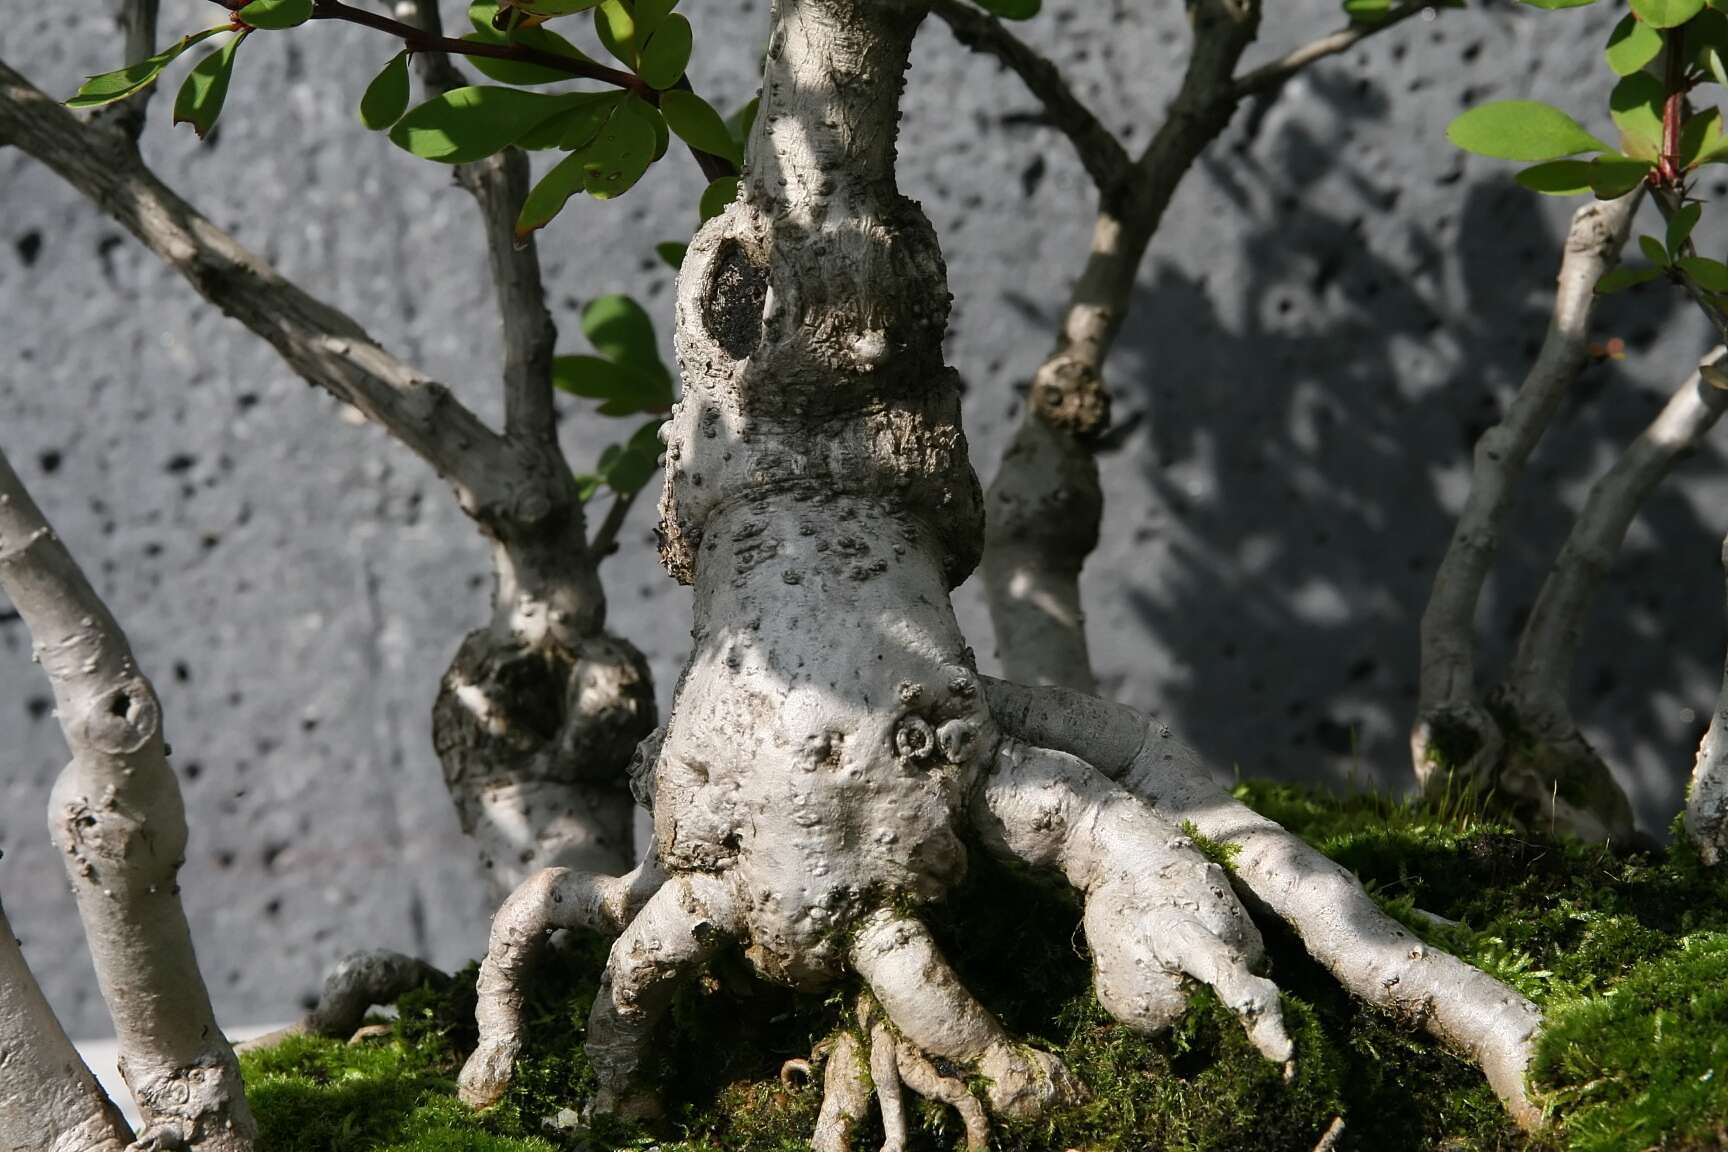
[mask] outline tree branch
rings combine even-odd
[[[1709,353],[1658,414],[1592,488],[1542,588],[1519,641],[1510,677],[1521,719],[1540,731],[1572,727],[1567,693],[1588,613],[1624,542],[1628,528],[1651,493],[1679,461],[1692,454],[1728,408],[1728,391],[1711,383],[1705,373],[1721,377],[1716,366],[1726,353],[1720,346]]]
[[[163,737],[160,704],[151,684],[138,668],[125,636],[0,452],[0,585],[30,630],[36,655],[53,688],[57,715],[72,755],[50,800],[50,825],[64,858],[104,999],[114,1021],[125,1076],[147,1125],[140,1144],[199,1148],[208,1152],[248,1152],[255,1131],[234,1055],[215,1021],[179,896],[177,877],[188,841],[184,810]]]
[[[454,484],[466,510],[483,521],[508,513],[519,500],[536,498],[509,454],[506,443],[440,385],[387,353],[350,317],[305,293],[166,187],[129,147],[117,147],[114,135],[86,125],[0,61],[0,134],[55,171],[187,279],[203,296],[270,343],[299,374],[382,425]]]
[[[1687,796],[1685,826],[1703,861],[1709,865],[1719,865],[1728,859],[1728,666],[1725,666],[1722,683],[1711,722],[1698,750]],[[1721,556],[1723,567],[1728,572],[1728,540],[1724,540]]]
[[[159,0],[119,0],[117,23],[122,34],[124,62],[129,65],[154,55]],[[98,110],[93,117],[93,121],[118,131],[134,143],[139,139],[145,126],[147,108],[156,86],[151,84],[131,98]]]
[[[1434,0],[1409,0],[1390,10],[1384,18],[1372,24],[1355,23],[1296,49],[1278,59],[1244,74],[1234,82],[1234,94],[1237,99],[1273,93],[1300,71],[1318,61],[1344,52],[1370,37],[1434,7]]]
[[[456,179],[473,197],[480,209],[502,332],[506,435],[520,443],[559,455],[554,417],[552,369],[557,333],[545,301],[545,289],[534,235],[518,239],[515,225],[530,188],[531,176],[527,157],[515,147],[456,168]],[[424,83],[435,92],[446,92],[462,84],[462,78],[442,50],[415,54]],[[408,0],[396,10],[407,18],[409,27],[418,27],[431,37],[441,38],[441,19],[435,3]]]
[[[630,511],[643,489],[639,488],[616,496],[597,530],[590,544],[590,552],[598,564],[618,549],[618,535]]]
[[[1471,489],[1432,585],[1421,623],[1421,656],[1417,716],[1411,739],[1413,766],[1419,781],[1442,780],[1448,772],[1459,771],[1473,784],[1499,754],[1500,733],[1477,699],[1475,668],[1475,618],[1481,590],[1496,553],[1507,514],[1526,463],[1565,394],[1587,362],[1589,321],[1595,305],[1597,282],[1617,263],[1643,192],[1636,191],[1614,202],[1589,202],[1574,214],[1565,242],[1551,322],[1537,358],[1500,422],[1483,434],[1474,447]]]
[[[1049,123],[1069,137],[1089,175],[1101,189],[1118,183],[1129,163],[1125,150],[1113,135],[1079,99],[1055,65],[1016,36],[1001,21],[963,0],[930,0],[930,11],[948,24],[956,39],[968,49],[993,56],[1022,79],[1034,97],[1043,104]]]

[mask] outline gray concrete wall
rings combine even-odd
[[[1227,769],[1402,787],[1419,610],[1465,486],[1468,443],[1491,421],[1540,341],[1567,203],[1540,202],[1511,185],[1504,167],[1456,155],[1441,131],[1468,102],[1523,94],[1599,108],[1608,88],[1597,55],[1611,12],[1544,13],[1502,1],[1406,27],[1329,64],[1239,120],[1183,187],[1147,262],[1112,375],[1121,413],[1143,421],[1106,467],[1107,537],[1085,576],[1091,639],[1109,692],[1166,714]],[[221,1017],[232,1022],[290,1016],[332,959],[354,947],[401,947],[454,966],[482,948],[489,904],[441,787],[427,729],[436,680],[461,634],[484,616],[487,580],[483,548],[430,471],[371,427],[358,427],[35,163],[0,149],[0,440],[115,609],[162,691],[194,830],[184,894]],[[222,223],[494,417],[496,332],[469,203],[447,176],[360,129],[352,109],[390,47],[359,28],[322,25],[249,42],[221,129],[201,147],[156,104],[148,151],[159,170]],[[1022,383],[1050,344],[1053,317],[1084,250],[1092,198],[1064,140],[1043,127],[1018,84],[932,26],[921,39],[908,95],[902,181],[940,228],[956,302],[950,357],[969,381],[967,422],[980,472],[992,473]],[[1656,830],[1671,818],[1718,680],[1724,646],[1717,541],[1728,524],[1723,457],[1714,448],[1651,502],[1605,594],[1581,663],[1576,704]],[[1627,360],[1591,369],[1537,459],[1484,612],[1488,660],[1498,660],[1587,486],[1703,349],[1703,328],[1661,286],[1605,306],[1600,328],[1629,342]],[[20,624],[0,616],[0,893],[54,1002],[76,1034],[107,1029],[42,813],[65,752]],[[700,183],[688,164],[670,162],[619,204],[574,203],[543,243],[557,317],[575,350],[580,302],[608,290],[640,293],[668,336],[671,275],[652,258],[653,242],[687,236]],[[1026,35],[1050,46],[1108,120],[1142,143],[1175,85],[1185,42],[1177,4],[1053,0]],[[665,704],[686,645],[688,598],[654,564],[648,515],[637,515],[605,574],[615,623],[651,656]],[[108,19],[92,4],[23,6],[0,23],[0,54],[56,94],[114,63]],[[724,108],[748,97],[764,0],[686,0],[705,39],[694,80]],[[1261,55],[1334,26],[1333,0],[1277,0]],[[573,461],[590,461],[614,429],[572,402],[563,425]],[[972,585],[959,593],[963,622],[989,665],[989,626]],[[201,0],[167,0],[164,31],[210,22]]]

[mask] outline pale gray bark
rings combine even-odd
[[[71,1044],[25,961],[4,911],[0,907],[0,1147],[9,1152],[121,1152],[132,1142],[132,1132]]]
[[[1531,1130],[1542,1125],[1541,1111],[1527,1094],[1524,1076],[1542,1018],[1535,1005],[1505,985],[1439,949],[1424,944],[1379,908],[1352,874],[1286,830],[1234,799],[1213,778],[1200,758],[1165,727],[1123,706],[1057,688],[1032,688],[986,679],[985,690],[999,723],[1012,736],[1080,757],[1145,800],[1172,823],[1191,822],[1198,834],[1236,849],[1231,861],[1232,878],[1251,901],[1283,919],[1298,934],[1309,953],[1354,996],[1419,1025],[1478,1064],[1516,1122]]]
[[[830,1043],[824,1075],[824,1095],[812,1140],[813,1152],[851,1152],[854,1136],[867,1117],[870,1099],[871,1083],[867,1057],[857,1037],[850,1032],[842,1031]]]
[[[1617,262],[1642,196],[1641,189],[1615,202],[1589,202],[1575,212],[1565,242],[1551,321],[1538,357],[1500,422],[1483,434],[1474,447],[1471,490],[1438,571],[1421,621],[1421,654],[1417,713],[1410,738],[1415,777],[1426,786],[1442,786],[1450,779],[1475,787],[1494,786],[1504,747],[1504,735],[1479,698],[1475,660],[1475,617],[1482,587],[1491,568],[1523,469],[1560,403],[1588,359],[1589,324],[1597,283]]]
[[[459,503],[492,542],[496,577],[492,623],[466,638],[442,684],[434,719],[435,741],[457,812],[502,895],[542,866],[558,865],[617,872],[630,864],[632,809],[622,773],[635,743],[654,728],[655,712],[647,663],[630,643],[604,633],[605,602],[576,485],[556,441],[550,369],[555,331],[547,313],[535,249],[514,244],[513,221],[528,184],[526,161],[514,152],[463,167],[459,176],[481,208],[503,328],[506,432],[493,432],[444,387],[382,349],[349,317],[304,293],[157,180],[133,146],[138,119],[80,121],[0,62],[0,139],[8,139],[61,175],[179,272],[211,302],[271,343],[301,376],[376,420],[453,484]],[[425,61],[435,83],[459,82],[447,61]],[[128,24],[128,53],[138,54],[151,37]]]
[[[349,954],[329,970],[314,1009],[290,1026],[242,1042],[235,1047],[242,1052],[268,1048],[294,1035],[310,1035],[336,1039],[350,1039],[373,1007],[391,1005],[406,994],[424,985],[441,987],[450,981],[446,974],[419,959],[389,950],[371,950]]]
[[[1577,655],[1591,610],[1636,515],[1656,487],[1680,461],[1693,454],[1728,406],[1728,392],[1706,379],[1724,354],[1720,347],[1708,354],[1653,420],[1593,486],[1545,582],[1520,637],[1505,689],[1493,703],[1513,731],[1500,778],[1500,790],[1542,812],[1557,826],[1588,840],[1625,842],[1633,832],[1630,804],[1605,765],[1580,734],[1569,705],[1569,691]]]
[[[104,1000],[115,1025],[122,1073],[146,1122],[140,1141],[228,1152],[249,1150],[254,1131],[233,1052],[214,1019],[179,896],[177,875],[185,857],[187,831],[179,789],[167,759],[159,700],[138,666],[120,629],[0,453],[0,584],[33,636],[33,653],[51,682],[60,723],[73,757],[53,788],[48,819],[56,845],[62,850]]]
[[[1100,205],[1086,262],[1065,307],[1054,350],[1033,375],[1019,425],[988,492],[984,586],[1004,673],[1012,680],[1095,691],[1079,585],[1081,568],[1098,541],[1103,509],[1094,447],[1111,419],[1104,367],[1126,313],[1140,264],[1175,190],[1204,149],[1223,132],[1243,99],[1269,94],[1299,71],[1427,9],[1426,3],[1400,3],[1375,25],[1352,25],[1238,77],[1237,63],[1258,32],[1261,0],[1201,0],[1188,6],[1194,46],[1171,110],[1141,154],[1133,160],[1064,83],[1057,69],[1000,24],[957,0],[938,0],[931,10],[950,24],[961,43],[996,57],[1023,79],[1054,125],[1069,136],[1099,191]]]
[[[1700,745],[1689,786],[1685,816],[1686,830],[1706,864],[1719,865],[1728,859],[1728,666],[1725,666],[1723,683],[1710,724]],[[1722,566],[1728,573],[1728,540],[1722,548]]]

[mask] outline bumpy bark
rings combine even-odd
[[[133,1134],[75,1050],[25,962],[4,912],[0,907],[0,1147],[10,1152],[121,1152],[130,1144]]]
[[[1481,696],[1476,667],[1475,615],[1524,467],[1569,389],[1588,360],[1589,323],[1598,282],[1618,261],[1643,193],[1639,190],[1617,201],[1589,203],[1575,212],[1565,243],[1551,322],[1538,357],[1500,422],[1483,434],[1474,448],[1471,490],[1433,584],[1421,623],[1421,658],[1416,719],[1411,732],[1411,753],[1416,778],[1426,787],[1499,788],[1532,812],[1552,810],[1551,790],[1538,802],[1526,785],[1527,765],[1509,764],[1506,734]],[[1606,772],[1585,771],[1592,797],[1588,813],[1565,828],[1580,835],[1629,827],[1629,808]]]
[[[1002,732],[947,598],[978,558],[981,501],[959,427],[957,385],[940,354],[948,307],[941,258],[927,220],[894,186],[893,147],[901,80],[920,10],[911,0],[775,0],[759,118],[739,199],[694,237],[679,279],[678,347],[686,388],[668,428],[662,559],[695,589],[694,645],[663,740],[644,742],[639,782],[653,795],[656,861],[632,878],[548,871],[524,884],[498,919],[482,979],[482,1050],[462,1073],[465,1096],[484,1104],[509,1080],[524,969],[553,927],[621,925],[589,1021],[587,1048],[598,1083],[594,1110],[653,1119],[653,1038],[676,989],[723,949],[737,947],[763,977],[804,988],[861,980],[855,1029],[832,1039],[815,1145],[827,1152],[852,1148],[873,1090],[890,1150],[906,1140],[906,1088],[957,1108],[974,1147],[985,1143],[985,1110],[1027,1118],[1078,1091],[1058,1059],[1014,1041],[950,970],[920,916],[964,876],[969,838],[1081,891],[1101,1002],[1130,1025],[1150,1033],[1170,1024],[1195,981],[1213,985],[1269,1060],[1291,1059],[1275,987],[1254,972],[1262,941],[1226,878],[1177,828],[1181,818],[1207,819],[1197,803],[1170,811],[1112,783],[1084,760]],[[1479,997],[1525,1002],[1457,961],[1429,962],[1340,869],[1291,854],[1281,829],[1262,821],[1272,847],[1244,846],[1264,874],[1291,862],[1350,913],[1337,922],[1326,904],[1291,911],[1268,889],[1263,898],[1321,940],[1316,952],[1375,1003],[1405,1004],[1372,976],[1407,973],[1425,1012],[1469,1044],[1472,1014],[1498,1019]],[[1480,1052],[1509,1101],[1523,1099],[1487,1041]]]
[[[1725,666],[1723,683],[1710,724],[1699,748],[1688,792],[1685,819],[1687,832],[1707,864],[1719,865],[1728,858],[1728,667]],[[1722,548],[1722,566],[1728,573],[1728,540]]]
[[[178,872],[184,858],[188,832],[177,782],[168,764],[158,697],[135,661],[123,633],[0,454],[0,584],[31,631],[36,657],[51,681],[60,722],[73,758],[52,789],[49,826],[65,861],[103,996],[116,1028],[121,1070],[147,1124],[139,1142],[231,1152],[249,1150],[254,1131],[233,1052],[214,1019],[179,896]]]

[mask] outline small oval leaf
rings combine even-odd
[[[65,102],[66,107],[74,109],[94,108],[126,98],[152,83],[165,67],[190,47],[218,33],[231,30],[231,25],[225,24],[186,36],[160,53],[117,70],[88,77],[74,96]]]
[[[242,30],[221,47],[205,56],[188,74],[177,95],[173,115],[173,124],[190,123],[200,139],[207,137],[220,115],[230,83],[235,52],[248,31]]]
[[[657,90],[670,89],[683,77],[691,55],[693,40],[693,31],[690,22],[682,14],[674,13],[667,17],[642,50],[638,72],[642,80]]]
[[[1628,13],[1616,26],[1610,36],[1605,52],[1607,62],[1616,75],[1625,76],[1641,70],[1662,51],[1662,35],[1655,29]]]
[[[1640,19],[1654,28],[1661,29],[1676,27],[1690,21],[1705,8],[1705,0],[1631,0],[1630,7]]]
[[[252,0],[236,12],[241,21],[252,28],[267,30],[277,30],[295,27],[310,20],[313,13],[313,0]]]
[[[410,97],[410,83],[407,50],[393,57],[367,87],[359,106],[359,117],[364,126],[374,131],[387,129],[399,120],[406,110]]]
[[[1557,108],[1536,101],[1514,100],[1489,103],[1470,109],[1455,119],[1447,128],[1447,136],[1457,146],[1467,151],[1494,158],[1532,162],[1552,160],[1588,152],[1612,152],[1611,148],[1588,132],[1571,117]]]
[[[742,157],[737,143],[721,117],[708,103],[695,93],[681,90],[673,90],[662,93],[660,108],[670,129],[686,143],[697,150],[727,159],[735,166],[741,164]]]

